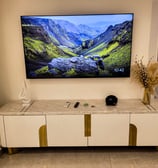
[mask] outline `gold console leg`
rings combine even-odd
[[[14,154],[18,152],[18,149],[16,148],[8,148],[8,154],[11,154],[9,155]]]

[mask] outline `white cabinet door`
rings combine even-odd
[[[131,114],[131,118],[130,123],[135,125],[136,127],[137,136],[136,137],[136,145],[139,146],[158,146],[158,114]]]
[[[3,116],[0,116],[0,146],[5,147],[6,147],[5,133],[4,129]]]
[[[88,139],[88,145],[91,146],[128,146],[129,142],[129,115],[127,114],[93,114],[91,117],[91,135]]]
[[[48,115],[47,117],[46,115],[47,126],[47,130],[48,146],[87,146],[87,137],[84,137],[84,115]]]
[[[39,130],[42,125],[45,125],[45,116],[4,116],[5,131],[6,135],[6,139],[7,147],[38,147],[40,146],[39,137]]]

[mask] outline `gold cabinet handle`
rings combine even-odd
[[[39,141],[40,147],[47,147],[48,146],[47,139],[47,130],[46,125],[42,125],[39,129]]]
[[[129,146],[136,146],[137,144],[137,128],[134,124],[130,124],[129,133]]]
[[[85,137],[87,137],[91,136],[91,115],[89,114],[85,114],[84,117],[85,133]]]

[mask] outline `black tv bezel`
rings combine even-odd
[[[128,13],[99,13],[93,14],[95,13],[91,14],[92,13],[86,14],[60,14],[44,15],[21,15],[20,18],[21,29],[23,48],[24,63],[25,69],[25,73],[26,79],[88,79],[95,78],[93,79],[106,78],[104,79],[109,78],[109,79],[112,78],[130,78],[131,74],[131,62],[132,58],[133,38],[134,19],[134,13],[130,12]],[[25,53],[24,46],[24,39],[22,31],[22,17],[49,17],[53,16],[51,17],[66,16],[96,16],[99,15],[131,15],[132,17],[132,27],[131,38],[132,40],[130,50],[130,63],[129,70],[130,68],[129,75],[127,76],[95,76],[91,77],[91,76],[86,77],[82,76],[78,77],[30,77],[27,72],[26,63]]]

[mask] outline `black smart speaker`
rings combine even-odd
[[[110,95],[106,97],[105,100],[106,105],[111,106],[115,106],[117,104],[118,100],[118,98],[117,97],[113,95]]]

